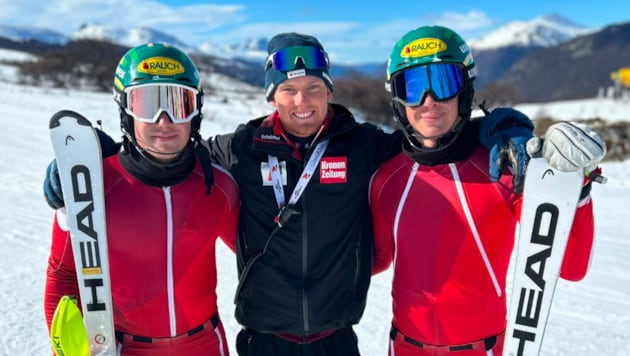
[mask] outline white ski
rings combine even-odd
[[[89,121],[78,113],[71,111],[61,111],[52,116],[49,124],[51,139],[59,172],[67,214],[80,293],[81,307],[91,355],[115,355],[116,347],[114,330],[109,268],[107,242],[101,150],[97,134]]]
[[[525,178],[520,228],[510,305],[508,311],[508,323],[505,336],[503,355],[535,355],[539,354],[556,285],[584,178],[583,171],[573,172],[560,172],[549,167],[543,158],[533,158],[529,161]]]

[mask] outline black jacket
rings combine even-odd
[[[368,192],[371,176],[382,163],[400,151],[402,138],[400,133],[388,134],[370,124],[358,124],[347,109],[333,103],[334,117],[318,140],[330,138],[329,144],[319,165],[296,205],[299,214],[294,216],[269,239],[270,233],[279,226],[274,222],[278,209],[269,177],[268,155],[276,155],[282,169],[285,161],[287,182],[284,186],[285,200],[288,201],[313,148],[307,150],[303,160],[282,134],[278,135],[263,116],[239,127],[234,134],[217,136],[212,143],[213,160],[230,170],[239,185],[241,201],[237,250],[239,276],[243,276],[243,268],[251,258],[262,251],[265,244],[269,240],[268,250],[252,266],[236,298],[236,318],[242,326],[263,332],[303,335],[349,326],[358,322],[364,310],[371,273],[374,248],[373,232],[368,201]],[[345,167],[337,165],[332,181],[320,175],[323,160],[338,162],[346,159]],[[340,175],[344,170],[346,182],[339,182]]]

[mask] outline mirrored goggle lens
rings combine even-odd
[[[191,121],[198,113],[196,96],[197,98],[198,90],[180,85],[166,84],[152,84],[132,87],[126,89],[127,99],[127,106],[125,111],[133,117],[138,120],[149,123],[153,123],[157,121],[162,112],[166,112],[174,123],[185,123]]]
[[[404,104],[412,106],[421,105],[429,91],[437,101],[443,101],[451,99],[457,95],[464,88],[464,82],[463,69],[460,65],[445,63],[435,63],[432,64],[410,68],[398,74],[392,78],[392,85],[393,97]]]
[[[265,66],[266,70],[272,67],[277,70],[282,71],[288,71],[296,69],[298,63],[300,58],[306,69],[324,69],[328,67],[328,61],[326,53],[317,47],[305,46],[299,46],[295,47],[288,47],[271,54],[267,59]]]

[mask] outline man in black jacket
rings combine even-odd
[[[237,337],[238,355],[359,355],[356,336],[352,328],[360,319],[364,310],[371,273],[386,268],[379,258],[379,243],[374,241],[367,193],[371,176],[382,163],[401,150],[401,134],[387,134],[371,125],[357,123],[345,107],[331,103],[333,83],[328,74],[328,55],[315,37],[293,33],[276,35],[269,43],[265,77],[266,98],[276,110],[272,114],[253,120],[237,129],[235,133],[216,137],[211,144],[213,160],[230,170],[238,183],[242,200],[237,253],[239,273],[239,285],[235,296],[237,321],[244,327]]]

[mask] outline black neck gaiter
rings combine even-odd
[[[176,161],[169,163],[164,163],[156,161],[144,153],[140,152],[136,146],[132,144],[128,145],[129,149],[119,153],[119,159],[122,166],[133,176],[145,184],[156,187],[171,186],[175,185],[183,181],[190,175],[194,168],[196,163],[196,157],[194,153],[193,143],[189,142],[181,153],[180,157]]]

